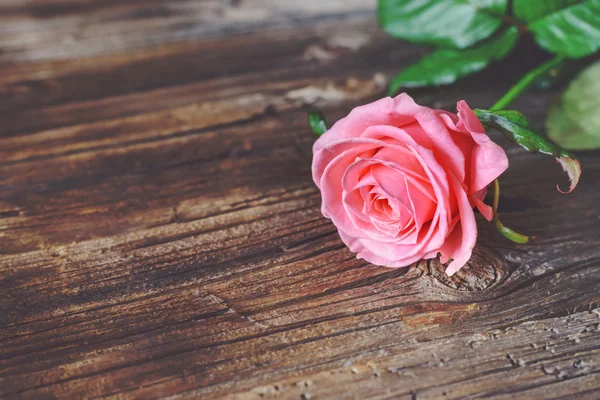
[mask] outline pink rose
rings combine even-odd
[[[503,149],[490,140],[480,122],[464,100],[457,103],[458,115],[417,105],[408,94],[401,94],[393,99],[389,97],[356,108],[319,138],[313,146],[312,176],[322,195],[322,214],[333,221],[343,241],[357,256],[371,263],[388,267],[405,267],[421,259],[431,259],[441,253],[441,262],[453,261],[446,270],[447,275],[455,274],[469,259],[477,239],[477,228],[473,208],[477,208],[489,221],[493,217],[491,207],[483,203],[488,185],[508,168],[508,159]]]

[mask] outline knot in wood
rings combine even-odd
[[[501,257],[490,249],[481,246],[477,246],[467,264],[456,273],[450,277],[444,272],[449,263],[443,264],[437,259],[433,259],[421,264],[419,268],[423,268],[426,274],[448,288],[464,292],[480,292],[491,288],[502,282],[506,276],[506,268]]]

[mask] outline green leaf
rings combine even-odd
[[[528,28],[533,34],[537,43],[542,47],[551,52],[572,58],[580,58],[593,53],[600,48],[600,0],[587,0],[542,17],[529,24]]]
[[[515,110],[499,110],[495,111],[476,109],[474,112],[483,124],[490,126],[499,130],[510,140],[518,144],[530,152],[535,153],[539,152],[559,157],[567,152],[561,149],[558,145],[534,132],[533,128],[523,113]]]
[[[569,193],[574,190],[579,180],[581,173],[581,168],[578,160],[571,154],[550,140],[534,132],[534,130],[524,114],[513,110],[502,110],[494,111],[477,109],[473,111],[483,124],[498,129],[508,139],[524,148],[533,154],[538,152],[554,156],[563,169],[568,175],[571,183],[568,191],[564,192],[559,188],[557,189],[563,193]]]
[[[320,136],[326,132],[328,128],[323,114],[319,111],[308,112],[308,123],[314,133]]]
[[[586,150],[600,148],[600,61],[587,68],[575,79],[571,83],[558,102],[551,106],[546,124],[548,133],[551,138],[565,148],[575,150]]]
[[[425,86],[450,84],[463,77],[483,69],[493,61],[501,59],[507,55],[517,42],[519,35],[516,27],[511,27],[474,47],[463,50],[445,49],[435,50],[415,64],[405,69],[394,78],[390,85],[390,95],[402,87],[421,87]]]
[[[513,13],[516,18],[524,22],[530,22],[538,19],[544,16],[555,12],[576,4],[581,3],[586,0],[513,0]]]
[[[499,28],[502,22],[502,17],[506,12],[507,0],[379,0],[377,13],[380,24],[387,33],[395,37],[422,44],[433,45],[460,49],[468,47],[488,37]]]

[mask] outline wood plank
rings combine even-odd
[[[2,28],[0,63],[0,301],[0,397],[5,398],[347,398],[596,398],[600,392],[599,245],[600,190],[593,179],[600,176],[598,152],[580,154],[584,173],[579,188],[567,197],[556,192],[555,184],[567,182],[552,158],[532,157],[492,134],[509,152],[511,167],[502,179],[501,210],[505,224],[540,238],[522,247],[505,241],[481,218],[479,243],[468,266],[450,279],[436,260],[397,270],[370,266],[347,251],[331,223],[320,215],[320,198],[309,173],[313,138],[306,127],[306,109],[320,106],[333,121],[356,105],[381,97],[392,74],[427,51],[384,37],[371,16],[373,3],[330,1],[292,3],[267,0],[251,2],[113,2],[60,0],[23,2],[11,0],[0,5]],[[423,90],[412,93],[420,103],[451,109],[460,97],[481,108],[491,103],[528,67],[544,57],[526,44],[503,64],[444,90]],[[517,104],[540,127],[554,92],[525,94]],[[99,37],[82,36],[74,47],[61,49],[61,34],[76,29],[88,32],[106,28]],[[177,37],[177,24],[229,9],[203,27],[185,26]],[[119,19],[137,11],[142,16]]]
[[[284,398],[288,399],[329,397],[336,398],[413,399],[466,398],[481,397],[503,399],[518,397],[529,398],[557,398],[564,395],[573,395],[580,399],[581,394],[600,388],[597,340],[592,332],[596,330],[598,314],[580,311],[567,317],[553,318],[529,321],[503,329],[498,329],[447,338],[441,346],[439,341],[422,342],[413,338],[403,345],[404,351],[399,355],[389,356],[387,350],[375,355],[365,354],[357,359],[350,359],[329,370],[256,387],[250,390],[226,396],[231,399]],[[502,381],[504,387],[498,387],[498,381]]]
[[[164,1],[158,0],[143,1],[65,0],[40,0],[28,1],[10,0],[0,5],[0,32],[3,38],[0,48],[0,61],[23,61],[69,59],[80,57],[87,57],[125,50],[224,35],[241,34],[253,31],[312,25],[316,22],[326,20],[345,20],[351,18],[372,18],[375,0],[308,0],[300,2],[284,2],[273,0],[230,1],[208,0],[197,1],[189,0]]]

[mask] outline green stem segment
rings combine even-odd
[[[539,77],[541,76],[564,61],[564,57],[560,56],[556,56],[555,58],[551,59],[532,70],[528,73],[515,85],[499,100],[489,109],[495,111],[505,109],[509,105],[526,89]]]
[[[524,244],[530,242],[528,241],[535,237],[529,237],[518,233],[509,228],[504,226],[500,221],[498,217],[497,210],[499,202],[499,198],[500,188],[498,179],[496,179],[493,184],[494,185],[493,198],[493,206],[494,222],[497,230],[504,236],[508,239],[516,243],[520,244]]]
[[[521,94],[540,77],[559,65],[564,62],[565,58],[561,56],[556,56],[532,70],[528,73],[499,100],[491,107],[489,111],[500,111],[505,109]],[[493,183],[493,221],[498,231],[508,239],[516,243],[523,244],[534,238],[523,235],[516,232],[509,228],[504,226],[499,219],[497,211],[499,200],[500,186],[497,178]],[[527,146],[525,146],[517,140],[514,141],[531,151]],[[559,150],[557,160],[562,155]],[[482,118],[478,114],[478,118]],[[553,155],[553,152],[548,153]]]

